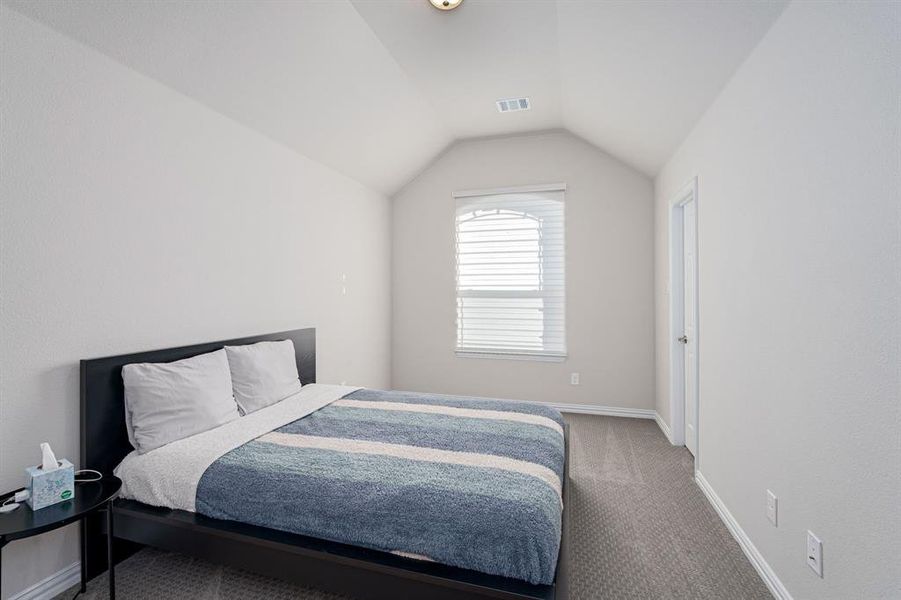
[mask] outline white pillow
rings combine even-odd
[[[298,374],[293,341],[286,340],[274,342],[263,342],[247,345],[225,347],[230,371],[235,400],[245,415],[280,401],[298,392],[301,387]]]
[[[130,441],[140,455],[172,442],[219,426],[240,417],[233,395],[229,368],[225,350],[220,350],[169,363],[137,363],[123,366],[122,374],[125,390],[126,423]]]

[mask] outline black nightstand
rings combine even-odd
[[[114,600],[115,596],[113,553],[113,501],[117,496],[121,487],[121,480],[113,476],[106,476],[102,480],[94,482],[75,483],[75,498],[33,512],[26,504],[10,513],[0,513],[0,552],[7,543],[37,535],[56,529],[83,519],[93,513],[106,510],[107,516],[107,544],[109,591],[110,600]],[[82,521],[80,525],[81,545],[81,593],[86,590],[86,569],[85,550],[86,546],[85,525]],[[0,498],[0,503],[11,495],[6,494]]]

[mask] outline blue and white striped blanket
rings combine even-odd
[[[196,512],[212,517],[245,522],[522,580],[535,584],[552,583],[560,544],[564,458],[563,421],[558,411],[541,405],[495,400],[364,389],[357,391],[313,413],[240,446],[220,457],[204,472],[196,491]]]

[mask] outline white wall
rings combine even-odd
[[[389,386],[390,207],[386,198],[0,5],[0,84],[2,167],[0,233],[0,490],[21,486],[24,467],[38,459],[38,442],[50,440],[58,455],[78,459],[78,359],[310,326],[317,326],[319,380]],[[3,598],[11,595],[77,560],[77,530],[73,528],[12,544],[3,550]],[[341,272],[347,273],[348,296],[341,296]]]
[[[654,395],[653,310],[653,185],[647,178],[569,133],[550,132],[541,134],[470,141],[454,145],[394,198],[393,225],[393,304],[392,381],[394,388],[565,403],[651,409]],[[568,359],[561,363],[455,357],[454,191],[565,182],[567,330]],[[569,372],[581,372],[581,386],[570,386]]]
[[[667,207],[674,193],[693,176],[699,176],[700,394],[700,470],[794,598],[901,598],[901,567],[896,550],[901,524],[898,495],[901,490],[901,373],[901,180],[899,174],[901,71],[901,5],[894,3],[795,3],[789,6],[656,179],[657,365],[657,410],[669,419],[669,343],[679,332],[667,331]],[[824,579],[819,579],[805,565],[806,529],[814,531],[824,542]],[[765,518],[765,490],[769,487],[779,496],[780,524],[776,529]]]

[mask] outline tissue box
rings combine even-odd
[[[34,511],[45,507],[74,498],[74,466],[67,459],[61,459],[59,468],[46,472],[39,466],[25,468],[28,476],[28,489],[30,493],[27,503]]]

